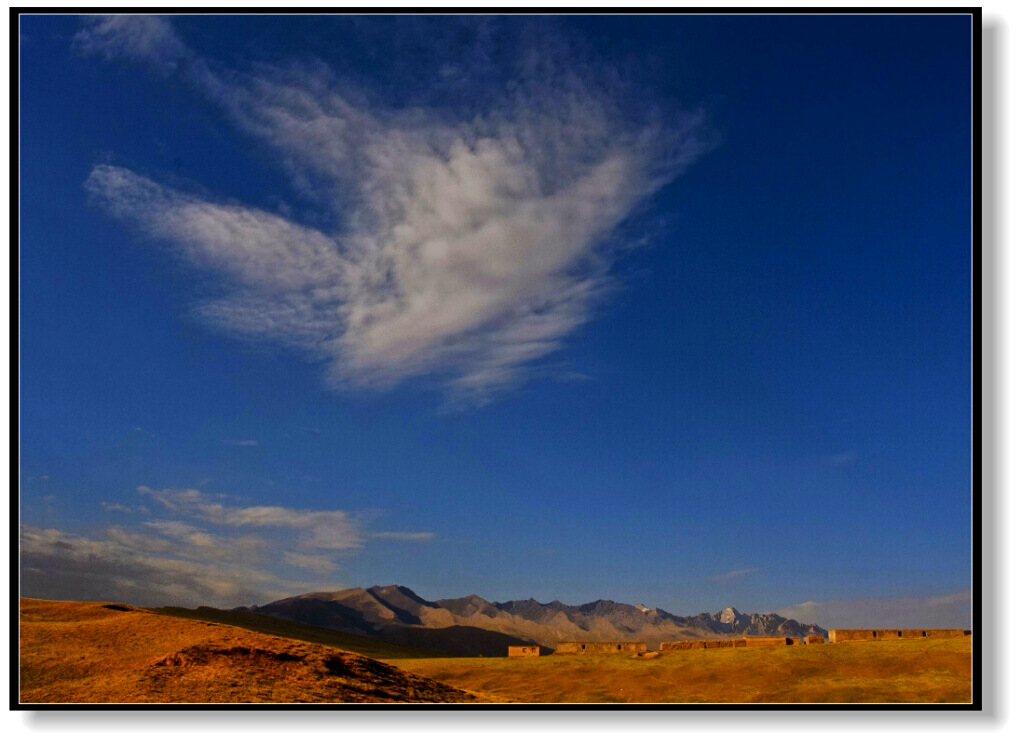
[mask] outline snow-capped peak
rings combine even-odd
[[[734,607],[730,606],[721,611],[718,617],[719,622],[732,625],[738,618],[740,614]]]

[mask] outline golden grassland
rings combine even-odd
[[[20,697],[22,703],[86,703],[413,702],[455,702],[500,701],[494,697],[473,695],[352,652],[224,625],[156,614],[142,609],[101,603],[59,602],[22,598],[20,605]]]
[[[642,658],[629,655],[551,656],[536,658],[422,658],[422,652],[364,638],[260,616],[252,618],[219,613],[218,618],[236,620],[244,628],[201,620],[199,611],[153,611],[107,603],[58,602],[21,598],[20,681],[22,703],[385,702],[664,703],[970,703],[971,699],[971,637],[942,640],[911,640],[665,652]],[[354,652],[359,647],[380,660]]]
[[[455,687],[499,696],[508,700],[536,703],[971,703],[971,638],[967,637],[934,641],[921,640],[823,644],[767,648],[725,649],[663,652],[653,659],[619,655],[569,656],[512,659],[488,658],[405,659],[388,661],[400,668],[427,676]]]

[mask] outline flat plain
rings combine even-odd
[[[508,700],[541,703],[971,703],[971,637],[942,640],[889,641],[663,652],[653,659],[622,656],[554,656],[537,658],[403,659],[389,661],[405,670],[418,673],[459,688],[488,693]]]

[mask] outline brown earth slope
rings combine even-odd
[[[361,702],[474,702],[485,698],[348,651],[263,634],[224,625],[164,616],[129,606],[105,603],[60,602],[22,598],[20,605],[20,694],[22,703],[52,703]]]

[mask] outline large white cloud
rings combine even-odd
[[[95,167],[85,185],[97,204],[172,246],[191,264],[220,272],[226,293],[196,308],[204,319],[232,333],[286,343],[326,362],[328,382],[336,386],[388,386],[412,376],[439,375],[456,396],[484,400],[493,391],[518,381],[529,366],[559,348],[567,336],[590,317],[594,303],[609,283],[614,250],[606,246],[616,228],[647,198],[675,176],[705,148],[701,115],[680,113],[665,121],[649,102],[640,113],[621,109],[614,95],[570,68],[523,66],[514,87],[486,111],[458,121],[445,110],[403,109],[368,104],[321,68],[260,68],[252,74],[225,69],[198,55],[177,51],[174,59],[187,59],[182,75],[239,128],[274,150],[300,192],[321,207],[318,222],[339,224],[314,228],[252,207],[214,202],[161,185],[125,168],[103,165]],[[90,36],[90,51],[139,57],[129,40],[143,33],[123,23]],[[174,31],[164,20],[157,37]]]

